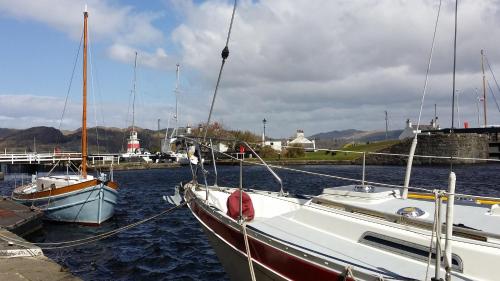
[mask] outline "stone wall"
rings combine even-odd
[[[488,158],[488,136],[480,134],[447,134],[439,133],[430,135],[419,135],[415,155],[443,156],[450,157],[448,156],[471,158]],[[366,155],[366,164],[382,164],[405,165],[407,161],[407,157],[402,157],[379,155]],[[408,154],[410,150],[411,144],[413,139],[406,139],[380,152],[399,154]],[[450,159],[436,159],[415,157],[413,163],[417,165],[428,164],[449,164]],[[454,164],[485,163],[482,161],[460,159],[454,159]]]

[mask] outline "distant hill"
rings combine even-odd
[[[16,129],[0,128],[0,138],[3,138],[15,132],[16,131],[17,131]]]
[[[324,132],[320,133],[310,136],[311,139],[322,140],[344,139],[348,139],[355,135],[366,132],[354,129],[349,129],[347,130],[336,130],[328,132]]]
[[[71,151],[76,152],[81,149],[81,129],[62,132],[52,127],[35,127],[27,129],[10,129],[0,128],[0,151],[15,152],[30,152],[34,151],[43,152],[48,152],[52,151],[57,147],[63,151]],[[117,153],[122,152],[126,148],[126,144],[130,129],[124,129],[100,127],[94,127],[87,130],[89,153]],[[152,151],[158,151],[160,144],[160,140],[164,138],[165,134],[165,128],[159,132],[135,127],[141,142],[141,146]]]
[[[349,142],[355,141],[356,142],[372,142],[386,140],[385,131],[364,131],[352,129],[338,131],[338,130],[316,134],[309,137],[311,139],[315,139],[316,141],[317,147],[324,148],[329,148],[333,149],[338,148]],[[393,131],[388,131],[387,140],[397,140],[402,131],[403,130],[391,130]]]

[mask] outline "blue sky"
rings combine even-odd
[[[296,129],[304,129],[307,135],[319,132],[352,128],[370,130],[384,129],[384,111],[389,110],[390,129],[401,129],[407,118],[416,120],[435,19],[439,1],[334,1],[240,0],[230,44],[231,53],[226,66],[213,118],[234,129],[248,129],[260,135],[263,117],[268,120],[267,131],[274,136],[291,136]],[[181,104],[180,125],[195,124],[206,119],[220,61],[220,51],[224,45],[233,1],[219,0],[196,1],[186,0],[128,1],[108,0],[88,0],[94,86],[99,124],[124,128],[130,123],[129,98],[132,85],[134,51],[138,51],[136,120],[140,127],[155,128],[159,117],[164,128],[174,105],[175,63],[181,63]],[[0,32],[2,39],[0,46],[0,127],[21,128],[44,125],[58,127],[82,28],[84,1],[42,0],[0,0]],[[500,29],[500,4],[493,0],[478,1],[460,0],[457,89],[461,91],[459,116],[473,125],[477,123],[475,87],[481,92],[480,49],[485,49],[494,70],[500,69]],[[442,126],[449,127],[450,108],[453,17],[453,1],[443,1],[428,95],[422,116],[425,123],[432,118],[436,102]],[[81,60],[80,56],[62,129],[74,129],[80,126],[81,78]],[[489,124],[499,124],[500,112],[488,95]],[[89,124],[95,125],[92,90],[89,94]],[[496,88],[491,76],[487,74],[492,87]]]

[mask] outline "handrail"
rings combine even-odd
[[[280,196],[283,196],[284,193],[283,188],[283,184],[281,179],[260,156],[248,145],[248,143],[243,141],[242,143],[249,148],[252,153],[257,157],[268,170],[275,178],[279,183],[280,185]]]
[[[243,144],[260,160],[262,164],[258,164],[258,165],[262,165],[266,167],[267,169],[273,176],[276,179],[280,185],[280,196],[284,195],[283,184],[282,180],[272,169],[250,146],[247,142],[243,141],[238,142]],[[241,159],[237,159],[234,157],[226,153],[221,152],[218,150],[214,149],[212,145],[210,146],[209,146],[198,141],[196,139],[184,136],[179,137],[196,143],[200,146],[202,146],[209,149],[213,152],[214,151],[221,154],[236,160],[247,163],[252,163]],[[210,143],[212,143],[212,139],[210,139]],[[256,164],[258,163],[254,163],[252,164]]]
[[[216,161],[214,154],[212,139],[210,139],[210,147],[212,148],[211,150],[211,154],[213,163],[214,173],[215,178],[214,181],[214,186],[217,186],[218,174],[217,172]]]

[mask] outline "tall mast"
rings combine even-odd
[[[484,121],[484,125],[486,128],[487,124],[487,117],[486,100],[486,89],[485,87],[486,83],[484,69],[484,53],[482,49],[481,50],[481,63],[483,78],[483,103]]]
[[[178,91],[179,85],[179,79],[180,65],[178,64],[176,64],[176,85],[175,90],[176,108],[175,118],[176,122],[176,130],[178,127],[178,99],[179,89]]]
[[[132,132],[136,131],[135,130],[135,106],[136,88],[136,75],[137,57],[137,50],[135,53],[134,68],[134,72],[133,89],[133,98],[132,115]]]
[[[88,17],[87,6],[85,6],[84,17],[84,31],[83,54],[83,103],[82,126],[82,165],[81,163],[82,170],[81,174],[82,178],[87,179],[87,135],[86,116],[87,106],[86,102],[87,98],[87,39],[88,41],[87,34],[87,21]]]
[[[455,0],[455,12],[454,33],[454,42],[453,63],[452,94],[452,116],[451,133],[453,133],[455,126],[454,122],[456,121],[454,120],[455,114],[455,102],[456,72],[456,49],[457,29],[457,18],[458,0]]]
[[[177,81],[176,79],[175,84],[175,125],[176,129],[179,128],[179,77],[180,65],[178,64],[176,64],[177,68],[175,71]]]
[[[175,96],[175,113],[174,117],[175,121],[175,127],[172,131],[171,138],[172,138],[177,134],[178,124],[178,104],[179,86],[179,80],[180,64],[176,64],[176,84],[174,92]]]

